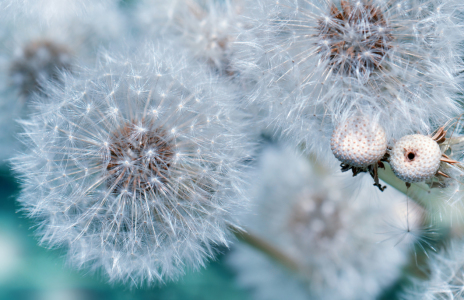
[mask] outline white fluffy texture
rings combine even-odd
[[[99,67],[76,76],[65,76],[64,87],[49,85],[46,91],[47,97],[37,97],[35,104],[37,111],[30,120],[24,121],[24,144],[30,149],[14,158],[14,169],[19,173],[23,187],[19,201],[30,216],[39,222],[38,234],[42,243],[51,247],[66,246],[69,262],[78,268],[89,266],[92,270],[101,269],[111,281],[129,282],[136,285],[176,278],[186,268],[197,268],[203,265],[205,258],[213,256],[215,244],[227,244],[228,224],[235,224],[234,215],[243,211],[247,201],[242,192],[244,163],[252,146],[240,132],[242,123],[233,107],[233,93],[196,64],[187,64],[191,59],[169,54],[172,48],[158,49],[147,47],[138,52],[130,50],[130,56],[102,55]]]
[[[59,20],[55,19],[44,22],[45,15],[42,10],[36,10],[19,19],[13,21],[6,16],[15,13],[14,6],[9,10],[0,10],[0,26],[3,31],[0,35],[0,80],[0,125],[2,129],[0,133],[0,161],[10,157],[18,150],[19,145],[13,135],[17,132],[16,119],[23,117],[28,113],[28,99],[31,94],[40,90],[42,82],[58,79],[60,71],[73,69],[73,64],[94,64],[97,49],[103,44],[113,43],[125,35],[125,24],[115,4],[103,6],[88,6],[87,14],[81,16],[71,15]]]
[[[430,258],[428,267],[430,274],[428,280],[413,279],[414,284],[406,290],[402,298],[404,300],[460,300],[464,299],[464,244],[462,240],[454,240],[438,253],[433,254]]]
[[[411,183],[424,181],[432,178],[437,172],[440,166],[440,159],[442,155],[439,145],[430,137],[418,134],[413,135],[407,135],[398,140],[390,152],[390,157],[389,161],[392,167],[393,172],[403,181]]]
[[[271,114],[268,122],[282,128],[284,135],[292,142],[324,154],[329,152],[329,140],[334,127],[354,115],[371,116],[385,129],[388,140],[418,131],[427,133],[432,131],[437,124],[441,125],[459,112],[457,100],[462,80],[460,73],[463,68],[461,53],[463,43],[464,3],[459,0],[401,0],[347,1],[342,3],[338,0],[259,0],[249,12],[248,22],[255,22],[252,30],[242,32],[235,46],[233,66],[240,71],[242,80],[257,82],[256,91],[249,98],[249,102],[257,103]]]
[[[342,162],[351,166],[363,168],[378,162],[385,155],[387,148],[387,141],[384,130],[377,123],[373,122],[366,118],[360,117],[353,117],[337,127],[332,134],[331,143],[331,148],[336,158]]]
[[[379,233],[391,230],[385,228],[387,222],[392,221],[393,226],[403,226],[396,222],[404,216],[404,196],[393,189],[387,189],[383,194],[368,187],[356,192],[352,187],[354,180],[348,175],[330,172],[320,165],[311,164],[303,157],[298,157],[293,151],[272,149],[265,151],[261,159],[260,169],[251,185],[253,189],[252,195],[254,199],[253,215],[249,215],[245,224],[249,232],[265,240],[292,259],[301,270],[292,280],[288,273],[268,258],[258,258],[262,254],[242,246],[236,248],[228,261],[237,270],[239,282],[245,287],[253,290],[257,299],[373,299],[399,276],[402,265],[406,262],[407,252],[401,245],[395,246],[390,242],[378,243],[384,239]],[[282,291],[293,290],[287,292],[288,296],[282,298]],[[409,222],[414,223],[417,218],[410,218]],[[289,283],[297,277],[297,282]]]
[[[231,44],[235,41],[237,35],[244,25],[239,20],[238,18],[243,9],[242,0],[228,0],[224,1],[210,0],[145,0],[138,4],[136,14],[136,18],[139,22],[140,30],[153,37],[158,37],[161,35],[169,36],[170,39],[175,39],[181,46],[186,48],[190,51],[197,57],[205,61],[218,71],[224,74],[229,71],[229,65]]]
[[[5,11],[7,13],[6,17],[11,20],[15,20],[26,19],[39,13],[42,17],[37,24],[38,25],[59,21],[60,22],[68,20],[75,17],[84,18],[92,14],[92,10],[104,8],[108,5],[116,4],[119,0],[1,0],[0,9]]]
[[[40,90],[40,82],[51,80],[59,80],[59,72],[67,70],[69,71],[72,67],[72,55],[71,50],[62,45],[56,44],[52,42],[44,40],[33,41],[19,50],[15,58],[11,63],[9,72],[12,85],[19,89],[20,94],[27,95]]]

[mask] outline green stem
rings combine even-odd
[[[265,254],[285,267],[292,271],[298,271],[298,264],[294,260],[284,253],[266,241],[251,233],[231,226],[230,228],[233,233],[237,238],[239,240],[247,244],[257,250]]]

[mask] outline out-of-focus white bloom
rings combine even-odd
[[[354,187],[351,176],[333,172],[335,169],[313,163],[291,151],[271,149],[264,152],[256,179],[253,183],[254,214],[247,217],[245,222],[248,232],[264,240],[292,260],[298,268],[292,279],[297,281],[290,284],[289,272],[270,258],[258,257],[265,255],[244,246],[238,246],[232,254],[229,261],[237,271],[239,280],[242,285],[255,291],[256,299],[282,299],[280,291],[285,291],[290,299],[373,299],[384,289],[397,279],[408,254],[407,247],[401,244],[395,246],[397,239],[386,240],[382,233],[391,232],[391,225],[399,229],[406,225],[408,232],[417,229],[422,219],[421,210],[407,209],[406,197],[393,189],[389,189],[381,193],[366,187],[360,190]]]
[[[13,135],[17,131],[16,120],[27,113],[27,103],[30,95],[36,92],[40,92],[42,83],[51,80],[59,81],[61,71],[72,71],[76,65],[94,64],[97,50],[102,45],[114,42],[125,34],[125,25],[114,2],[104,6],[101,3],[97,5],[88,5],[86,15],[75,15],[70,13],[65,19],[43,20],[46,16],[42,10],[38,9],[25,16],[12,21],[7,15],[15,14],[21,8],[14,5],[10,9],[0,10],[0,24],[1,28],[0,39],[2,46],[0,53],[0,124],[2,130],[0,134],[0,160],[3,164],[4,159],[11,157],[18,146]],[[36,1],[40,3],[48,1]]]
[[[36,25],[41,25],[58,21],[61,22],[77,17],[84,18],[92,14],[93,9],[102,9],[107,8],[107,5],[116,4],[118,0],[1,0],[0,9],[8,13],[4,16],[9,20],[14,20],[26,19],[34,16],[40,14],[42,17]],[[102,15],[103,19],[106,16]]]
[[[231,44],[235,41],[237,36],[244,25],[239,17],[243,9],[243,2],[247,0],[228,0],[224,1],[212,0],[143,0],[138,6],[136,16],[140,23],[140,30],[152,37],[157,37],[164,35],[179,42],[181,46],[186,48],[194,54],[194,56],[205,61],[222,74],[230,74],[229,63],[231,52]]]
[[[203,265],[205,258],[213,256],[215,244],[227,244],[228,226],[234,224],[235,215],[242,212],[247,202],[242,192],[244,165],[253,146],[245,138],[240,126],[245,126],[233,104],[234,94],[190,58],[170,54],[171,47],[147,47],[137,51],[128,51],[128,56],[117,55],[110,52],[103,55],[98,68],[73,76],[64,76],[64,85],[49,84],[43,95],[37,94],[34,108],[38,111],[24,123],[24,143],[30,149],[14,158],[14,168],[22,178],[23,190],[19,200],[29,215],[40,222],[38,233],[43,243],[49,246],[64,246],[68,248],[68,258],[72,265],[79,267],[89,266],[93,270],[102,269],[111,281],[129,282],[135,285],[176,278],[186,267],[197,268]]]
[[[281,127],[284,134],[292,141],[324,154],[329,152],[329,139],[335,126],[354,116],[368,116],[385,128],[388,141],[419,131],[429,133],[438,125],[444,123],[458,112],[457,94],[461,91],[463,62],[460,55],[463,41],[464,6],[461,0],[411,0],[375,1],[303,0],[259,0],[249,17],[254,23],[254,29],[242,33],[236,45],[233,66],[240,71],[244,81],[254,81],[258,83],[255,93],[248,98],[250,102],[258,103],[271,114],[269,122]]]
[[[413,280],[413,285],[406,290],[402,298],[405,300],[460,300],[464,299],[464,245],[462,240],[454,240],[438,253],[431,255],[427,269],[430,277],[426,280],[415,278]]]

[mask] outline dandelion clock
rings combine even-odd
[[[148,46],[137,52],[131,51],[129,56],[102,54],[98,67],[73,76],[66,75],[62,86],[50,84],[47,88],[47,96],[55,101],[44,101],[39,94],[35,99],[37,114],[24,122],[23,141],[28,150],[14,158],[14,168],[22,178],[23,192],[19,200],[30,216],[39,222],[38,234],[42,243],[50,247],[65,246],[70,263],[79,268],[101,269],[111,281],[123,281],[136,285],[175,278],[182,273],[184,268],[197,268],[203,265],[206,258],[213,256],[216,245],[227,245],[229,227],[235,225],[235,217],[246,205],[246,198],[241,193],[244,179],[242,175],[252,146],[245,137],[237,120],[239,113],[232,108],[233,93],[200,66],[188,64],[186,57],[169,55],[167,48]]]

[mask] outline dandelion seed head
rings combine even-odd
[[[0,100],[0,125],[3,129],[0,133],[0,161],[4,164],[5,158],[9,158],[16,152],[20,150],[21,146],[13,136],[20,129],[15,120],[22,118],[36,109],[30,105],[30,95],[41,91],[45,82],[50,81],[61,82],[64,76],[70,76],[69,73],[77,71],[81,66],[95,64],[95,53],[98,47],[115,41],[124,35],[126,27],[122,18],[113,1],[100,1],[92,6],[88,1],[68,1],[41,0],[37,1],[21,0],[7,0],[0,3],[0,25],[3,29],[0,33],[0,42],[2,46],[0,50],[0,93],[3,95]],[[73,5],[83,5],[87,8],[84,14],[72,10]],[[55,10],[59,12],[57,18],[48,16],[48,10]],[[60,106],[60,101],[55,104]]]
[[[149,191],[152,187],[149,186],[150,178],[158,177],[163,178],[167,181],[170,175],[169,168],[172,161],[174,144],[173,146],[173,140],[168,137],[162,128],[155,127],[135,137],[133,135],[134,129],[131,124],[123,125],[122,129],[112,134],[110,139],[112,140],[110,147],[109,145],[110,159],[107,168],[108,173],[112,174],[112,179],[108,180],[108,185],[116,185],[128,188],[133,192],[141,193],[145,191]],[[146,148],[155,147],[158,149],[155,156],[153,150],[148,150],[149,158],[144,155]],[[132,170],[126,170],[126,167],[133,167]]]
[[[432,178],[437,172],[440,166],[440,161],[442,154],[439,145],[431,138],[427,136],[417,134],[402,137],[393,147],[390,153],[390,157],[389,161],[396,176],[408,183],[425,181]]]
[[[238,42],[234,44],[233,70],[237,69],[244,84],[254,82],[254,91],[245,97],[249,103],[257,106],[266,113],[268,127],[273,128],[291,143],[301,146],[309,152],[326,155],[330,146],[330,136],[336,126],[355,116],[370,116],[384,128],[387,141],[390,142],[412,132],[431,132],[437,124],[442,124],[460,112],[457,95],[462,84],[461,70],[463,62],[459,53],[464,37],[462,30],[464,6],[458,1],[451,0],[422,2],[413,0],[401,1],[360,1],[286,0],[280,1],[262,0],[246,14],[253,28],[239,36]]]
[[[150,0],[141,2],[137,10],[137,17],[143,30],[149,34],[156,36],[169,34],[171,38],[177,39],[180,45],[192,52],[195,57],[201,60],[206,61],[209,65],[223,74],[229,71],[229,62],[231,54],[231,46],[239,32],[243,26],[239,20],[239,16],[243,8],[241,0],[223,1],[208,0],[168,1],[154,1]]]
[[[365,187],[358,190],[352,186],[352,178],[325,164],[321,165],[291,150],[274,147],[270,147],[264,151],[259,161],[259,170],[251,184],[254,210],[246,217],[245,224],[249,233],[259,237],[290,258],[298,266],[293,276],[275,261],[240,244],[231,255],[229,262],[237,271],[240,283],[254,293],[257,299],[279,299],[280,291],[293,287],[289,293],[293,299],[372,299],[399,276],[399,268],[406,262],[407,249],[399,245],[395,247],[392,243],[378,243],[385,238],[378,233],[384,232],[385,220],[397,216],[396,207],[399,202],[400,194],[393,190],[380,193]],[[294,292],[301,297],[293,297]]]
[[[325,42],[324,47],[320,47],[316,50],[321,53],[322,59],[327,60],[329,65],[335,73],[353,75],[358,72],[365,74],[377,70],[381,69],[381,63],[387,55],[391,45],[393,38],[387,23],[380,8],[371,3],[363,4],[359,2],[355,4],[349,1],[341,1],[341,10],[339,10],[335,4],[331,2],[330,13],[330,17],[326,16],[320,20],[317,34],[320,40]]]
[[[20,201],[29,214],[41,223],[38,234],[43,245],[67,247],[67,258],[74,267],[101,270],[112,281],[130,282],[134,285],[148,284],[177,278],[185,268],[199,268],[215,251],[215,245],[228,245],[228,226],[236,224],[236,215],[246,207],[246,196],[242,194],[247,160],[253,147],[242,130],[241,118],[233,103],[233,92],[188,56],[168,54],[169,48],[150,45],[142,49],[129,51],[131,57],[113,51],[110,61],[103,52],[96,67],[66,78],[62,86],[47,83],[47,96],[60,102],[60,106],[42,101],[43,95],[37,94],[34,101],[40,101],[39,110],[24,123],[26,152],[12,161],[23,178],[23,191]],[[165,76],[158,78],[152,69],[162,69]],[[164,113],[155,115],[151,113],[153,108]],[[140,76],[128,76],[138,71]],[[202,103],[194,100],[198,97],[202,97]],[[87,112],[90,102],[94,108]],[[105,76],[111,69],[112,77]],[[179,103],[186,109],[178,110]],[[193,132],[190,124],[195,124]]]

